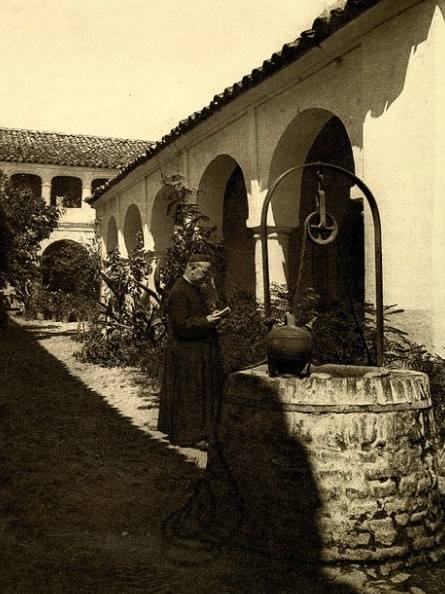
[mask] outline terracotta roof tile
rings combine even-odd
[[[54,164],[70,166],[106,168],[121,168],[151,147],[153,143],[148,141],[92,136],[6,128],[0,128],[0,161],[31,163]]]

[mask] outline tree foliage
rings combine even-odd
[[[98,290],[100,286],[100,278],[98,272],[97,253],[86,246],[70,240],[62,240],[62,241],[52,243],[42,256],[41,261],[41,267],[42,283],[45,288],[52,292],[58,291],[74,294],[85,293],[86,287],[95,294],[98,294]]]
[[[197,193],[195,189],[187,188],[181,175],[166,176],[162,175],[162,181],[167,190],[165,194],[167,205],[167,213],[175,219],[175,228],[171,240],[171,244],[167,251],[167,260],[159,264],[156,270],[155,278],[156,288],[162,300],[167,296],[175,281],[183,274],[188,259],[191,254],[202,253],[210,256],[213,263],[213,272],[216,277],[222,272],[224,259],[222,245],[214,239],[216,227],[210,224],[209,218],[201,212],[194,199]],[[213,286],[206,287],[208,293],[212,292]]]
[[[136,246],[127,259],[121,257],[118,250],[113,250],[105,261],[101,275],[104,282],[104,287],[101,298],[98,302],[102,310],[101,321],[106,331],[127,330],[131,335],[133,339],[154,340],[158,316],[157,312],[159,304],[157,294],[147,286],[146,280],[152,270],[146,260],[142,234],[138,232]]]
[[[101,246],[95,235],[88,242],[80,244],[70,240],[63,240],[52,243],[42,256],[40,260],[40,276],[33,282],[23,314],[29,319],[41,316],[45,319],[54,319],[60,321],[73,321],[86,320],[93,316],[97,306],[96,302],[100,294],[101,280]]]
[[[147,278],[151,271],[143,245],[142,234],[138,233],[136,246],[127,259],[121,257],[118,250],[113,250],[102,263],[101,277],[103,282],[103,287],[100,297],[96,297],[98,308],[82,334],[82,346],[77,355],[81,360],[97,363],[107,366],[132,365],[150,369],[155,376],[160,366],[160,358],[162,354],[162,347],[157,347],[162,341],[165,329],[160,318],[158,296],[147,285]]]
[[[41,242],[48,237],[57,226],[61,213],[61,208],[47,205],[42,197],[35,196],[30,188],[25,185],[17,186],[13,185],[5,175],[0,172],[0,290],[8,284],[13,287],[18,298],[25,304],[30,296],[34,281],[39,277],[38,256]]]
[[[124,260],[116,249],[103,261],[101,274],[104,287],[98,303],[100,311],[90,322],[82,336],[83,345],[78,355],[82,360],[108,365],[138,365],[157,376],[161,368],[167,323],[163,304],[173,283],[182,275],[189,255],[196,252],[211,254],[216,262],[220,261],[219,245],[211,239],[215,229],[209,225],[208,220],[191,201],[195,191],[184,186],[182,175],[167,176],[163,175],[162,181],[166,190],[164,194],[166,211],[176,221],[166,261],[157,266],[155,277],[156,291],[151,290],[146,283],[151,271],[143,245],[143,237],[138,233],[136,249]],[[214,286],[210,286],[203,289],[214,295]]]

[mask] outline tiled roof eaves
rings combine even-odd
[[[56,164],[65,166],[113,169],[122,167],[152,144],[150,141],[146,141],[108,137],[69,134],[57,132],[50,132],[22,129],[16,129],[0,127],[0,161],[23,163]]]
[[[119,173],[105,184],[96,190],[89,203],[93,203],[108,190],[119,182],[139,166],[146,162],[186,132],[192,129],[229,103],[242,93],[259,84],[272,75],[299,59],[309,51],[317,46],[344,26],[375,5],[382,0],[347,0],[343,8],[335,8],[315,19],[311,29],[302,32],[295,41],[285,44],[280,51],[276,52],[259,67],[253,69],[251,73],[244,76],[242,80],[227,88],[221,93],[214,96],[210,104],[182,121],[159,141],[154,143],[148,150],[123,167]]]

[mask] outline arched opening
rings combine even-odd
[[[337,220],[339,230],[337,238],[332,244],[320,246],[311,244],[307,251],[302,271],[302,287],[307,286],[314,288],[320,296],[322,304],[326,307],[343,304],[350,307],[351,300],[360,303],[364,303],[364,241],[363,204],[362,200],[352,200],[350,194],[352,181],[340,173],[327,169],[323,171],[327,211]],[[352,149],[346,130],[340,119],[334,116],[326,122],[316,137],[306,157],[305,163],[320,161],[338,165],[352,172],[355,170]],[[303,222],[310,213],[316,210],[317,174],[316,169],[308,168],[303,171],[301,180],[299,225],[291,234],[289,244],[289,279],[291,288],[295,288],[301,255]]]
[[[42,196],[42,183],[41,179],[38,175],[30,174],[18,174],[13,174],[10,178],[12,185],[18,190],[30,191],[33,196],[37,198]]]
[[[363,205],[362,200],[351,200],[351,182],[339,172],[323,170],[327,211],[335,217],[339,226],[338,240],[327,246],[308,244],[304,256],[301,287],[313,287],[319,294],[326,307],[336,304],[350,305],[351,299],[363,303],[364,299],[364,246]],[[332,113],[322,109],[310,109],[299,114],[288,126],[276,148],[272,162],[269,180],[269,187],[281,173],[294,166],[316,161],[322,161],[340,166],[353,172],[355,168],[351,143],[346,129],[341,120]],[[272,201],[272,224],[288,229],[287,239],[281,239],[287,283],[291,292],[295,292],[302,250],[303,226],[308,214],[316,210],[317,175],[315,169],[308,168],[289,175],[279,187]]]
[[[108,178],[97,178],[93,180],[91,184],[91,194],[94,194],[95,190],[105,184],[108,180]]]
[[[57,176],[52,179],[51,188],[51,205],[59,205],[65,208],[80,208],[82,205],[82,182],[79,178],[68,176]]]
[[[43,286],[51,292],[55,292],[59,291],[66,294],[84,294],[87,287],[89,292],[96,282],[95,267],[93,260],[85,247],[75,241],[66,239],[53,242],[45,249],[41,257],[40,266]]]
[[[153,241],[153,249],[156,256],[162,260],[166,257],[167,250],[171,243],[172,235],[174,231],[175,216],[175,212],[168,212],[169,203],[168,199],[169,191],[167,188],[162,188],[157,194],[153,202],[151,217],[150,229]]]
[[[113,216],[109,218],[107,229],[106,240],[105,244],[106,248],[106,252],[109,253],[114,250],[118,249],[118,234],[116,222]]]
[[[212,161],[205,171],[201,179],[198,190],[198,205],[201,211],[209,217],[211,224],[216,226],[215,237],[223,241],[225,261],[225,270],[218,283],[218,289],[222,297],[226,298],[236,291],[243,290],[255,295],[255,263],[253,231],[246,226],[249,213],[247,191],[243,173],[237,162],[231,157],[227,155],[220,155]]]
[[[138,233],[139,237],[143,236],[142,220],[139,209],[135,204],[131,204],[127,210],[124,222],[124,239],[127,252],[129,256],[138,246]]]
[[[224,285],[226,296],[238,290],[244,290],[254,295],[256,282],[255,275],[254,241],[252,229],[248,228],[246,224],[249,216],[247,195],[244,177],[240,167],[236,166],[227,183],[224,195],[223,218],[223,233],[225,262]]]

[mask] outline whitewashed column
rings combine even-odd
[[[91,186],[92,180],[91,176],[86,176],[81,178],[82,184],[82,200],[81,204],[82,208],[91,208],[91,206],[85,200],[91,197]]]
[[[268,226],[267,230],[269,274],[270,284],[275,283],[287,286],[289,239],[293,229],[289,227],[272,227]],[[256,289],[256,296],[259,301],[264,301],[263,259],[262,256],[262,240],[261,229],[259,226],[254,229],[255,255]]]
[[[54,177],[50,174],[40,174],[41,179],[42,189],[41,191],[42,197],[47,205],[50,205],[51,201],[51,191],[52,177]]]
[[[118,243],[118,247],[120,255],[124,258],[128,258],[128,255],[123,232],[124,218],[123,206],[120,194],[117,198],[118,209],[116,215],[117,213],[117,225]]]

